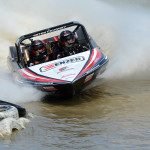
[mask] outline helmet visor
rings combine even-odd
[[[73,36],[72,38],[70,38],[66,41],[71,44],[75,42],[75,38]]]
[[[64,42],[67,47],[70,47],[74,44],[75,40],[74,36],[73,35],[69,35],[65,37],[65,41]]]
[[[67,47],[70,47],[74,45],[75,41],[75,39],[73,38],[71,39],[70,39],[65,42],[64,42]]]
[[[71,35],[64,36],[62,39],[63,42],[71,41],[72,39],[72,41],[76,39],[74,37],[71,33]]]
[[[43,49],[43,45],[37,45],[34,49],[36,50],[34,51],[41,50]]]

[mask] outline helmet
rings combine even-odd
[[[60,35],[60,42],[67,47],[69,47],[73,46],[75,42],[75,38],[74,34],[70,31],[68,30],[64,30],[66,31],[62,31]]]
[[[36,51],[34,52],[38,54],[36,55],[43,54],[45,51],[45,45],[43,41],[39,40],[36,40],[32,42],[31,47],[33,51]]]

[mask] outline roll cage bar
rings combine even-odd
[[[20,55],[20,60],[24,68],[25,66],[23,60],[22,51],[21,53],[20,48],[21,42],[27,39],[28,39],[38,36],[42,35],[56,31],[64,29],[69,27],[77,25],[75,26],[77,26],[75,30],[73,31],[76,31],[80,26],[82,30],[86,41],[89,45],[90,49],[93,49],[93,47],[89,38],[89,36],[84,26],[78,22],[76,21],[72,21],[74,22],[70,22],[56,26],[49,28],[38,31],[24,35],[18,38],[18,39],[15,44],[18,52],[19,57]]]

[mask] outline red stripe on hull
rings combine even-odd
[[[32,72],[28,71],[30,70],[24,69],[23,70],[19,70],[20,75],[24,78],[32,81],[43,82],[66,82],[66,81],[54,79],[43,77],[37,75]]]
[[[91,68],[99,61],[102,56],[101,52],[96,48],[96,50],[95,48],[96,52],[93,50],[92,51],[91,57],[89,61],[82,71],[80,73],[76,78],[77,78],[82,75]],[[94,54],[94,53],[97,53],[94,59],[93,60]]]

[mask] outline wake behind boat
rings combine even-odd
[[[49,92],[53,94],[60,93],[66,95],[73,95],[77,92],[81,90],[94,80],[98,74],[102,74],[105,70],[108,59],[101,51],[101,49],[97,45],[92,38],[87,32],[84,26],[78,22],[70,22],[64,24],[53,27],[32,33],[25,35],[21,36],[16,42],[15,46],[10,46],[10,52],[8,58],[8,65],[13,75],[15,81],[21,85],[28,84],[33,86],[41,90]],[[75,36],[79,45],[82,47],[80,51],[72,50],[69,51],[67,56],[62,57],[58,59],[58,58],[52,59],[41,63],[35,64],[35,63],[31,65],[31,59],[30,55],[31,47],[32,43],[37,39],[41,39],[44,43],[47,50],[47,54],[51,57],[51,53],[48,50],[50,48],[57,45],[60,39],[60,34],[66,29],[71,31]],[[53,55],[56,52],[53,50]],[[46,46],[50,44],[50,47]]]

